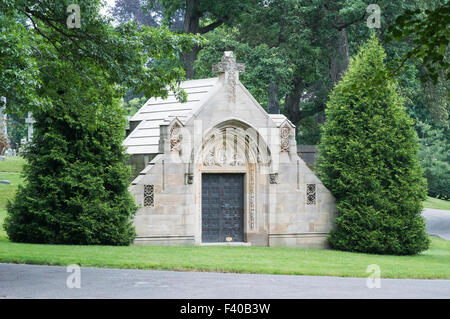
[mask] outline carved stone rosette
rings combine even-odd
[[[315,205],[316,203],[316,184],[306,184],[306,204],[309,205]]]
[[[288,152],[289,150],[289,138],[291,129],[288,127],[282,127],[280,130],[280,142],[281,152]]]
[[[215,151],[215,147],[214,147],[210,150],[209,150],[203,162],[203,165],[206,166],[212,166],[216,165]]]
[[[181,136],[180,131],[181,129],[178,123],[175,123],[172,127],[170,131],[170,150],[172,151],[176,151],[180,152],[181,150]]]

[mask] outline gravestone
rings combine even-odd
[[[0,134],[6,137],[8,136],[7,127],[7,115],[5,114],[6,102],[6,98],[2,96],[0,99]]]
[[[27,134],[28,132],[27,138],[28,142],[31,142],[33,137],[33,125],[35,122],[34,118],[32,117],[32,113],[30,112],[28,112],[28,116],[25,120],[25,122],[27,125]]]

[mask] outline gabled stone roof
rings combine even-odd
[[[293,128],[295,127],[290,120],[288,120],[286,116],[282,114],[268,114],[271,119],[273,120],[277,127],[278,127],[282,126],[285,122]]]
[[[191,80],[182,82],[180,86],[187,94],[187,103],[180,103],[173,94],[169,94],[168,99],[156,98],[151,98],[142,106],[136,114],[129,119],[130,122],[139,122],[136,128],[128,135],[123,144],[126,148],[127,153],[132,154],[155,154],[159,152],[160,125],[167,124],[175,117],[184,122],[190,118],[204,103],[209,97],[209,93],[213,93],[213,88],[218,85],[219,78],[206,78],[208,79]],[[283,114],[267,114],[278,128],[286,123],[292,127],[295,127]]]
[[[123,144],[127,149],[127,153],[132,154],[151,154],[158,153],[160,130],[160,126],[166,118],[175,116],[181,119],[187,118],[201,105],[203,100],[218,81],[218,78],[210,78],[206,79],[192,80],[182,82],[180,86],[187,94],[187,103],[180,103],[173,94],[169,94],[168,99],[156,98],[152,98],[148,100],[130,120],[129,122],[140,121],[139,125],[128,135]]]

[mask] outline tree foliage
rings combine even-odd
[[[163,21],[164,25],[173,25],[176,16],[183,12],[183,26],[182,31],[186,34],[205,34],[213,30],[222,25],[231,25],[239,20],[243,12],[246,12],[252,5],[256,5],[259,1],[255,0],[225,0],[221,1],[209,0],[145,0],[144,7],[149,11],[153,10],[156,6],[161,5],[163,10]],[[187,78],[190,79],[194,78],[194,64],[198,54],[201,49],[201,45],[193,46],[191,51],[184,53],[181,57]]]
[[[227,47],[232,49],[246,46],[260,52],[259,61],[277,58],[284,70],[272,68],[271,64],[259,63],[264,67],[254,80],[250,80],[251,74],[241,76],[247,81],[246,86],[250,81],[254,86],[254,91],[263,92],[258,94],[257,99],[262,105],[268,105],[268,109],[284,113],[297,127],[298,143],[317,143],[320,138],[318,126],[323,123],[325,104],[329,93],[347,67],[350,55],[354,53],[357,46],[369,37],[370,29],[366,26],[367,6],[373,2],[364,0],[352,1],[326,1],[281,0],[261,2],[242,13],[235,28],[223,27],[214,31],[218,35],[208,34],[207,39],[218,38],[223,41],[209,41],[203,50],[210,51]],[[378,1],[382,11],[381,29],[377,32],[383,35],[388,25],[394,21],[396,16],[405,9],[414,8],[420,1],[411,0],[404,2]],[[393,42],[389,48],[389,55],[399,55],[405,49]],[[268,49],[263,53],[260,49],[264,44]],[[200,52],[200,59],[197,64],[205,62]],[[247,63],[240,53],[237,58]]]
[[[144,105],[147,100],[145,97],[135,97],[127,101],[123,100],[122,102],[122,106],[124,109],[127,116],[132,116]]]
[[[262,3],[243,13],[237,25],[232,28],[223,26],[206,35],[208,42],[202,50],[196,63],[196,77],[211,76],[211,64],[217,62],[224,50],[234,50],[238,59],[247,65],[246,72],[239,77],[259,102],[270,112],[283,112],[297,127],[297,142],[303,144],[317,144],[320,140],[320,127],[325,119],[324,111],[329,93],[347,68],[349,57],[356,52],[356,48],[369,37],[371,31],[366,25],[367,13],[366,8],[372,1],[301,1],[281,0]],[[447,98],[449,83],[442,70],[437,83],[433,84],[431,80],[421,81],[428,72],[426,66],[422,64],[420,59],[406,59],[402,70],[396,74],[400,85],[399,92],[404,98],[408,113],[416,120],[429,122],[434,127],[448,122],[448,102]],[[402,2],[382,1],[377,2],[381,9],[381,28],[376,31],[382,41],[389,38],[390,26],[395,24],[396,18],[407,10],[431,10],[434,5],[420,0],[400,1]],[[389,62],[403,59],[414,45],[414,37],[410,36],[397,41],[384,42]]]
[[[134,21],[139,24],[156,27],[160,25],[159,21],[163,18],[161,9],[156,2],[152,9],[151,13],[147,12],[142,8],[140,0],[116,0],[113,7],[108,10],[116,20],[120,23],[126,23],[130,21]]]
[[[428,248],[429,240],[426,234],[424,221],[421,216],[422,202],[425,198],[425,184],[417,156],[418,146],[417,134],[413,127],[413,122],[403,107],[404,102],[397,92],[397,84],[390,76],[385,64],[385,53],[377,38],[373,36],[351,61],[349,68],[342,79],[332,92],[326,111],[327,118],[323,127],[322,138],[319,149],[318,171],[322,181],[336,198],[338,213],[335,230],[330,233],[329,240],[334,248],[353,251],[387,254],[416,254]]]
[[[428,186],[428,193],[430,196],[450,200],[450,145],[447,135],[449,135],[449,127],[434,128],[427,123],[419,122],[420,140],[420,144],[419,155]]]
[[[285,59],[275,50],[270,48],[264,43],[253,47],[246,43],[242,43],[238,39],[237,29],[230,30],[220,26],[219,28],[205,36],[205,46],[200,52],[194,67],[196,78],[216,77],[217,73],[212,72],[212,65],[220,61],[224,51],[233,51],[239,62],[245,63],[246,67],[245,72],[239,74],[239,78],[249,90],[254,97],[259,101],[263,107],[267,107],[267,102],[268,96],[267,85],[272,81],[279,83],[288,83],[292,71],[286,66]],[[286,92],[288,85],[280,85],[282,92]]]
[[[36,58],[33,54],[33,48],[30,44],[32,40],[32,37],[24,24],[24,19],[16,12],[11,9],[9,13],[2,11],[5,10],[4,3],[0,2],[0,96],[7,97],[8,110],[13,105],[29,108],[38,104],[35,89],[40,85]]]
[[[298,142],[317,143],[329,93],[340,80],[358,46],[368,38],[370,31],[366,25],[368,0],[279,0],[275,1],[147,0],[118,0],[112,12],[121,24],[115,28],[109,19],[99,15],[100,0],[78,1],[81,11],[81,29],[66,26],[68,0],[0,0],[0,95],[8,98],[7,112],[18,118],[30,110],[41,123],[36,124],[35,141],[27,154],[30,164],[26,171],[28,183],[19,193],[23,202],[16,198],[10,207],[10,228],[22,240],[44,241],[45,236],[52,242],[69,242],[69,236],[85,244],[98,242],[124,244],[132,237],[124,217],[135,209],[128,205],[128,194],[121,188],[117,190],[117,202],[110,200],[110,207],[99,207],[99,199],[108,204],[110,187],[100,182],[109,180],[114,174],[123,179],[125,175],[118,134],[107,141],[101,136],[109,134],[108,125],[121,129],[122,114],[116,107],[127,90],[124,106],[129,115],[149,96],[166,96],[169,88],[182,100],[186,95],[176,86],[187,70],[187,77],[205,77],[214,76],[210,66],[219,60],[225,50],[233,50],[240,62],[246,63],[247,68],[240,78],[259,102],[271,112],[283,112],[297,127]],[[369,194],[374,194],[375,206],[363,213],[377,212],[370,224],[387,227],[387,216],[414,215],[421,188],[415,179],[410,190],[403,183],[417,173],[405,151],[395,155],[390,147],[396,143],[411,153],[416,139],[406,126],[408,120],[397,105],[404,104],[410,115],[417,121],[422,143],[420,158],[429,182],[430,193],[442,196],[448,182],[448,160],[438,154],[449,144],[448,129],[448,0],[438,0],[432,3],[421,0],[392,1],[380,0],[381,26],[377,33],[382,42],[393,37],[399,41],[384,42],[388,60],[403,59],[405,67],[397,76],[400,86],[396,90],[405,98],[402,102],[384,68],[364,65],[369,59],[360,53],[353,64],[366,67],[358,77],[354,71],[336,89],[328,105],[332,123],[339,104],[353,116],[342,117],[343,128],[334,127],[341,137],[353,133],[349,128],[358,128],[355,134],[367,134],[349,106],[361,113],[375,115],[364,129],[373,129],[379,149],[361,142],[364,147],[356,155],[342,145],[349,166],[338,166],[342,158],[334,158],[339,175],[349,169],[348,181],[361,177],[363,181],[355,184],[367,193],[355,207],[368,207]],[[366,246],[374,251],[411,253],[425,247],[408,242],[402,252],[397,249],[403,239],[390,234],[390,230],[407,226],[396,220],[384,239],[377,230],[372,233],[356,232],[367,236]],[[97,221],[113,212],[120,216],[126,237],[115,236],[94,238],[87,227],[100,231]],[[77,208],[81,217],[73,213],[78,233],[64,234],[70,229],[66,215],[54,215],[64,221],[59,229],[50,215],[56,207],[71,213]],[[382,128],[400,126],[391,131],[401,133],[405,140],[399,141],[386,129],[386,137],[375,133],[377,124]],[[31,239],[25,239],[26,228],[13,228],[13,220],[30,222]],[[363,75],[371,76],[381,70],[378,80],[390,83],[386,87],[367,82]],[[390,122],[378,114],[376,106],[387,109],[399,118]],[[412,218],[410,235],[421,239],[420,222]],[[341,201],[340,211],[350,213],[356,210]],[[333,129],[325,129],[325,144],[332,140]],[[78,162],[69,145],[76,143],[75,152],[84,151]],[[86,197],[89,204],[75,206],[76,198]],[[356,165],[366,159],[371,160],[366,170]],[[94,154],[110,157],[115,161],[100,161]],[[44,192],[62,201],[45,201]],[[403,186],[397,191],[386,190],[394,184]],[[384,205],[389,201],[395,203],[390,212]],[[203,34],[208,42],[203,42],[193,34]],[[367,104],[363,92],[375,99]],[[55,185],[51,185],[45,174],[54,177]],[[372,105],[371,112],[361,112],[366,105]],[[341,184],[351,199],[357,197]],[[371,170],[375,167],[381,171],[378,178]],[[413,195],[398,200],[407,190]],[[367,179],[354,171],[368,172]],[[379,53],[373,44],[367,51]],[[400,171],[410,177],[396,178]],[[370,155],[384,160],[377,164]],[[421,127],[421,122],[431,124],[429,128]],[[392,239],[392,245],[378,243]],[[366,53],[379,62],[381,57]],[[98,207],[98,215],[89,206]],[[341,218],[341,227],[346,227],[345,220]],[[182,30],[177,35],[169,30]],[[388,97],[389,105],[380,97]],[[91,186],[101,189],[97,194]],[[77,173],[78,168],[84,172],[83,176]],[[44,185],[40,194],[38,184]],[[345,92],[356,92],[352,97]]]
[[[17,150],[19,148],[21,141],[23,138],[27,138],[27,125],[23,116],[18,116],[17,114],[11,113],[12,114],[8,114],[7,124],[8,130],[8,137],[10,140],[10,147]]]
[[[433,84],[437,84],[440,73],[445,73],[446,80],[450,80],[450,72],[449,74],[450,63],[448,60],[448,51],[450,36],[450,2],[446,1],[437,1],[433,8],[426,9],[418,8],[411,10],[407,10],[396,18],[395,23],[390,26],[389,31],[389,39],[401,40],[410,37],[413,45],[404,56],[402,64],[408,59],[417,58],[421,60],[427,72],[424,72],[421,77],[423,81],[431,80]]]
[[[72,2],[68,0],[61,1],[43,0],[38,3],[34,1],[0,0],[1,17],[5,20],[1,27],[8,31],[3,37],[6,43],[4,58],[2,74],[11,74],[12,79],[7,79],[0,85],[0,95],[8,98],[8,111],[16,111],[15,106],[24,105],[24,97],[30,96],[29,100],[36,102],[29,109],[41,107],[46,103],[45,99],[35,100],[37,91],[43,84],[40,80],[41,74],[46,73],[46,68],[37,69],[35,62],[42,57],[53,59],[59,59],[81,74],[86,63],[94,64],[106,79],[108,83],[116,83],[141,93],[148,97],[159,95],[166,96],[169,88],[180,94],[177,84],[184,76],[183,68],[176,66],[180,53],[187,51],[199,41],[195,38],[185,35],[175,35],[166,28],[150,28],[146,26],[138,26],[134,23],[126,23],[114,28],[108,19],[99,15],[100,1],[80,1],[81,28],[67,28],[66,8]],[[96,85],[94,80],[86,73],[84,80]],[[43,48],[38,45],[42,40],[50,46]],[[26,27],[25,22],[31,24],[31,28]],[[9,33],[9,28],[17,33]],[[14,103],[17,99],[21,103]],[[28,71],[34,71],[30,75]],[[25,93],[20,91],[27,89]],[[20,78],[21,74],[25,79]]]
[[[175,35],[166,28],[156,29],[129,23],[114,28],[107,20],[99,15],[100,1],[79,1],[81,12],[81,28],[68,28],[66,24],[66,8],[70,1],[44,1],[0,0],[1,18],[13,24],[0,27],[15,30],[18,36],[6,34],[1,37],[7,45],[2,60],[2,74],[8,75],[0,87],[0,94],[8,98],[7,112],[20,112],[31,111],[36,121],[33,141],[27,148],[25,155],[27,162],[24,170],[25,184],[19,188],[12,202],[8,203],[8,214],[4,225],[10,239],[14,241],[46,243],[127,245],[135,238],[132,220],[136,207],[128,189],[129,172],[122,143],[125,133],[125,113],[119,102],[126,88],[131,88],[147,96],[167,96],[169,88],[173,88],[181,100],[184,96],[183,91],[178,89],[177,84],[183,77],[184,71],[171,61],[178,61],[178,56],[198,41],[186,35]],[[24,103],[22,92],[26,80],[29,84],[25,97],[29,103]],[[26,71],[30,66],[33,72],[30,77]]]
[[[71,103],[70,109],[61,101],[54,104],[53,111],[35,113],[35,131],[33,141],[27,148],[25,155],[27,162],[24,169],[25,185],[20,185],[13,201],[9,203],[5,227],[10,240],[18,242],[65,244],[89,244],[126,245],[133,241],[135,235],[132,220],[136,208],[133,199],[127,190],[128,186],[129,169],[125,164],[125,154],[121,145],[124,135],[125,125],[122,109],[118,102],[95,104]],[[87,106],[97,109],[89,115],[95,117],[86,122],[83,113]],[[94,97],[88,93],[86,97]],[[67,92],[65,98],[70,98]]]

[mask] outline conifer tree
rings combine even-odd
[[[385,59],[386,53],[374,34],[366,45],[362,47],[351,61],[348,71],[332,92],[326,110],[326,120],[319,149],[318,172],[323,182],[336,198],[338,213],[335,229],[329,235],[330,244],[336,249],[371,253],[404,255],[415,254],[427,249],[429,245],[429,239],[425,231],[424,219],[420,216],[422,209],[422,203],[426,195],[426,185],[418,159],[418,138],[411,119],[403,106],[404,101],[397,91],[397,85],[386,68]]]
[[[198,43],[195,37],[173,34],[166,28],[155,29],[130,23],[114,27],[109,19],[99,13],[103,1],[95,0],[80,0],[74,14],[82,19],[79,27],[69,27],[66,13],[71,0],[57,1],[10,0],[0,2],[0,24],[7,34],[0,55],[0,96],[7,96],[9,113],[32,112],[35,121],[33,139],[25,151],[24,184],[20,185],[12,202],[8,204],[4,227],[10,240],[20,242],[62,244],[128,245],[135,237],[133,218],[137,208],[128,190],[130,173],[122,143],[125,136],[125,115],[119,101],[127,89],[141,93],[147,97],[159,96],[167,97],[169,88],[174,91],[177,98],[183,100],[186,94],[177,85],[184,72],[177,64],[179,55]]]
[[[117,99],[112,98],[109,103],[95,105],[96,93],[76,91],[80,96],[71,100],[70,92],[61,90],[56,94],[62,96],[60,104],[54,100],[52,111],[33,112],[35,120],[33,141],[27,146],[24,156],[27,160],[24,169],[25,184],[20,185],[12,202],[8,202],[8,213],[4,225],[10,240],[17,242],[61,244],[79,244],[128,245],[134,240],[135,232],[132,222],[136,207],[133,199],[128,190],[129,169],[126,165],[126,156],[121,144],[125,135],[125,120],[124,111]],[[104,94],[108,91],[106,82],[101,90]],[[73,103],[66,104],[62,101],[69,98]],[[89,104],[88,97],[93,99]]]

